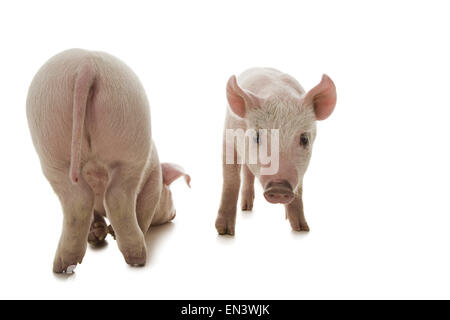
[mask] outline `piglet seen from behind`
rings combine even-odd
[[[114,233],[119,247],[127,263],[131,265],[145,265],[147,252],[144,235],[151,225],[160,224],[170,221],[176,216],[169,185],[177,178],[183,176],[189,184],[190,178],[178,165],[159,162],[157,151],[151,135],[150,112],[146,95],[140,82],[134,72],[118,59],[106,53],[72,49],[56,55],[43,65],[32,81],[27,98],[27,116],[33,142],[39,157],[44,174],[59,197],[64,215],[63,228],[52,269],[57,273],[71,272],[84,257],[88,241],[95,245],[103,242],[108,232]],[[107,226],[104,217],[110,220],[112,228]]]

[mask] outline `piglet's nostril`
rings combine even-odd
[[[277,189],[280,188],[292,191],[292,187],[290,183],[286,180],[279,179],[275,179],[270,181],[269,181],[265,187],[265,190],[268,191],[275,188]]]

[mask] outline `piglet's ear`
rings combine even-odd
[[[175,164],[169,163],[161,163],[161,166],[163,178],[163,182],[164,184],[169,186],[172,182],[179,178],[179,177],[184,176],[186,182],[189,187],[190,187],[190,183],[191,179],[189,175],[185,173],[183,168],[182,167]]]
[[[320,83],[308,92],[305,96],[304,101],[307,105],[311,105],[313,106],[317,121],[318,120],[323,120],[329,117],[333,111],[335,107],[337,98],[336,88],[332,80],[328,76],[324,74]]]
[[[240,87],[237,82],[236,75],[232,75],[228,81],[226,90],[227,98],[228,102],[233,113],[242,118],[244,118],[246,113],[249,109],[258,107],[262,103],[261,99],[249,91]]]

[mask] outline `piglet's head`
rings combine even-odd
[[[263,187],[266,200],[272,203],[290,203],[294,198],[294,194],[301,185],[311,157],[312,147],[316,134],[316,120],[324,120],[330,116],[336,106],[336,88],[333,82],[327,75],[323,75],[321,82],[305,94],[301,88],[297,88],[297,93],[287,90],[282,94],[278,92],[262,97],[239,86],[236,77],[232,76],[228,81],[226,90],[228,103],[234,115],[244,120],[247,128],[244,148],[237,146],[236,150],[239,157],[244,159],[251,172],[258,178]],[[257,161],[249,161],[249,154],[253,150],[257,150]],[[261,159],[264,154],[265,160]]]
[[[184,172],[184,170],[181,166],[171,163],[161,163],[161,165],[163,184],[162,191],[160,201],[160,210],[164,210],[164,211],[169,213],[173,219],[175,215],[175,210],[170,189],[170,185],[176,180],[181,177],[185,177],[184,178],[187,184],[190,188],[190,183],[191,179],[189,175]]]

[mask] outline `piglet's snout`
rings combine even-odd
[[[268,202],[273,203],[289,204],[294,198],[294,195],[292,187],[287,180],[272,180],[274,181],[269,181],[264,190],[264,196]]]

